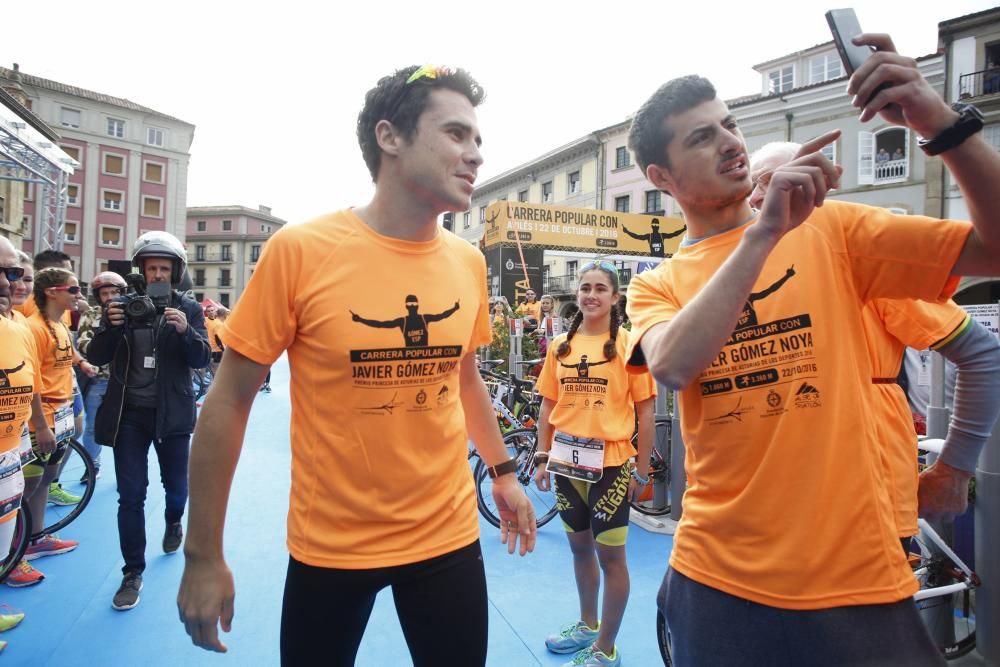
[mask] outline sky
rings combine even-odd
[[[831,40],[823,14],[832,5],[811,0],[792,2],[664,2],[564,0],[485,2],[366,0],[339,3],[178,0],[162,4],[116,0],[95,3],[54,1],[20,3],[16,12],[4,11],[4,36],[0,43],[0,64],[9,67],[16,61],[23,72],[134,101],[195,125],[187,192],[189,206],[267,205],[277,217],[296,223],[335,209],[366,203],[374,191],[355,136],[356,117],[366,93],[382,75],[411,64],[444,64],[466,67],[486,89],[487,99],[478,110],[485,162],[479,173],[480,182],[598,129],[624,121],[663,81],[694,72],[712,79],[723,99],[760,92],[761,80],[753,65]],[[955,0],[945,3],[891,3],[880,0],[857,0],[854,6],[865,31],[891,33],[900,52],[917,57],[937,50],[937,22],[991,8],[992,2]]]

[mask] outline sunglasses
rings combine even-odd
[[[618,267],[612,263],[607,261],[602,260],[600,261],[593,261],[585,264],[581,270],[581,273],[587,271],[599,268],[612,272],[616,277],[618,274]]]
[[[385,119],[391,122],[399,110],[407,94],[410,89],[410,85],[416,83],[428,83],[435,80],[452,76],[456,74],[456,70],[447,66],[428,65],[419,68],[409,76],[398,94],[397,98],[392,107],[390,112],[386,114]]]
[[[80,294],[81,290],[80,286],[61,285],[50,288],[60,291],[66,291],[72,295],[76,295]]]
[[[2,271],[8,281],[12,282],[20,280],[24,276],[25,270],[23,267],[0,267],[0,271]]]

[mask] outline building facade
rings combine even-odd
[[[187,241],[188,265],[197,301],[210,299],[231,308],[239,298],[255,268],[266,241],[287,222],[273,216],[270,208],[263,206],[253,209],[241,206],[220,206],[216,207],[192,207],[187,209],[185,234]]]
[[[134,240],[145,231],[164,230],[184,240],[188,165],[195,126],[131,101],[22,73],[16,66],[12,69],[0,67],[0,87],[20,89],[25,94],[27,107],[60,135],[58,146],[79,165],[69,179],[62,239],[63,251],[72,257],[75,269],[83,281],[107,268],[109,260],[128,260]],[[35,187],[25,187],[21,226],[24,250],[30,254],[38,250],[36,241],[44,232]]]

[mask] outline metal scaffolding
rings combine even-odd
[[[36,251],[51,249],[61,250],[63,246],[68,184],[69,177],[78,163],[51,142],[40,132],[32,127],[13,110],[0,103],[0,180],[37,184],[36,217],[34,236]]]

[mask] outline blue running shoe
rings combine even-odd
[[[583,622],[580,621],[565,627],[559,634],[548,636],[545,641],[546,648],[551,652],[559,654],[575,653],[590,646],[596,641],[598,634],[598,629],[592,629]]]

